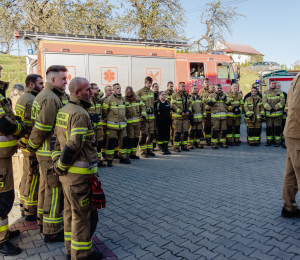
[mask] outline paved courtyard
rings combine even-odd
[[[157,154],[155,158],[138,160],[126,167],[115,162],[114,167],[99,171],[100,177],[107,200],[107,207],[99,212],[99,223],[93,239],[94,249],[104,251],[105,260],[188,259],[235,259],[239,260],[248,259],[300,259],[300,221],[296,219],[285,219],[280,216],[282,205],[281,192],[286,152],[284,148],[264,147],[265,135],[264,132],[261,147],[251,147],[246,144],[245,125],[242,125],[242,146],[215,150],[210,147],[164,156]],[[47,259],[56,260],[65,259],[64,243],[45,244],[34,223],[16,224],[24,221],[19,214],[17,201],[11,215],[10,224],[21,227],[22,235],[12,243],[19,245],[23,250],[21,255],[14,257],[4,257],[4,259]]]

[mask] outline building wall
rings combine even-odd
[[[239,53],[226,53],[226,55],[231,56],[234,62],[241,63],[245,63],[245,61],[250,61],[251,57],[251,55],[247,55]]]

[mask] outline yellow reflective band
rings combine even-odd
[[[43,156],[51,156],[51,154],[50,150],[45,150],[47,151],[43,150],[39,150],[35,153],[38,155]]]
[[[17,140],[11,140],[13,141],[0,142],[0,146],[1,148],[8,147],[16,146],[17,144]]]
[[[4,186],[4,182],[0,182],[0,188],[3,188]]]
[[[39,145],[34,145],[30,139],[28,141],[29,146],[36,149],[37,148],[41,145],[37,144]]]
[[[37,212],[40,214],[43,214],[43,209],[38,208]]]
[[[61,164],[60,159],[58,161],[58,167],[63,171],[64,171],[69,168],[69,165],[65,166]]]
[[[94,130],[88,130],[86,136],[94,135]]]
[[[54,187],[56,188],[52,188],[52,198],[50,210],[49,217],[49,219],[53,219],[55,215],[56,208],[58,199],[58,187]]]
[[[29,201],[27,202],[33,202],[33,196],[35,192],[36,184],[37,186],[38,177],[37,175],[33,175],[32,183],[31,184],[29,196]]]
[[[65,241],[71,241],[72,232],[64,232],[64,235]]]
[[[68,172],[79,174],[90,174],[97,173],[98,169],[98,167],[97,166],[90,168],[92,169],[87,168],[83,168],[72,166],[68,169]],[[107,152],[106,150],[106,154],[110,154]]]
[[[40,130],[45,131],[51,131],[53,127],[49,125],[44,125],[38,122],[35,122],[35,123],[34,127]]]
[[[63,221],[63,217],[59,218],[51,218],[43,217],[43,222],[50,223],[59,223]]]
[[[3,232],[8,230],[8,224],[7,224],[3,226],[0,226],[0,232]]]
[[[3,108],[0,108],[0,114],[5,114],[5,112]]]
[[[60,156],[61,155],[61,151],[54,151],[51,155],[52,160],[53,159],[57,156]]]
[[[86,242],[77,242],[73,240],[71,240],[71,247],[76,250],[89,250],[92,246],[92,241]]]
[[[32,206],[33,206],[37,205],[37,201],[25,201],[25,205]]]
[[[86,134],[88,130],[88,128],[73,128],[71,132],[71,136],[78,134]]]

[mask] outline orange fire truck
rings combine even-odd
[[[74,77],[83,77],[96,84],[102,89],[107,85],[111,85],[117,82],[123,86],[123,91],[126,86],[132,86],[135,91],[144,86],[144,77],[150,76],[159,84],[162,90],[166,89],[167,81],[173,81],[176,87],[180,81],[186,82],[188,88],[193,84],[197,84],[199,89],[203,88],[203,78],[209,78],[211,83],[223,85],[225,91],[229,90],[231,82],[237,82],[239,74],[230,57],[226,55],[196,54],[177,53],[177,50],[188,47],[186,42],[159,41],[123,38],[103,37],[46,33],[39,33],[23,31],[19,31],[14,33],[17,39],[34,40],[39,43],[39,50],[34,54],[31,49],[26,57],[27,61],[27,73],[37,73],[45,77],[45,73],[48,67],[52,65],[65,65],[68,69],[68,82]]]

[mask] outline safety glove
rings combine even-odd
[[[254,118],[254,117],[252,114],[249,118],[252,122]]]
[[[270,111],[270,114],[274,113],[275,111],[276,113],[276,109],[272,107]]]
[[[53,166],[52,170],[55,175],[61,176],[65,175],[65,173],[66,171],[60,167],[58,167],[62,165],[60,163],[59,165],[59,160],[60,162],[59,158],[55,159],[53,162]]]
[[[92,207],[93,205],[95,209],[98,209],[105,208],[106,204],[105,195],[101,187],[101,182],[95,177],[91,177],[90,179],[90,183],[93,191],[92,200]]]

